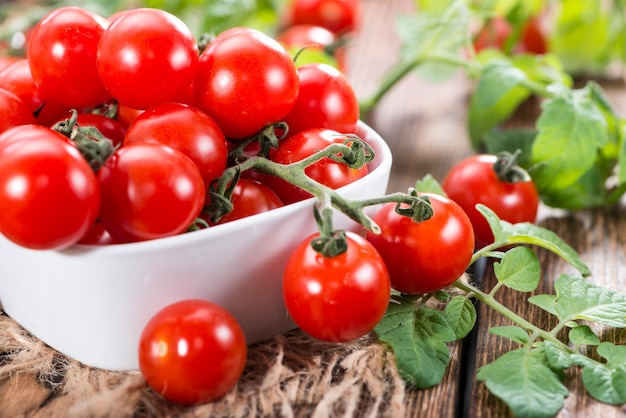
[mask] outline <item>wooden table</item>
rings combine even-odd
[[[432,84],[410,74],[392,89],[365,121],[388,141],[394,155],[393,169],[388,191],[405,191],[428,172],[440,181],[453,164],[472,153],[465,125],[467,100],[472,85],[461,75],[441,84]],[[473,417],[503,417],[511,415],[504,403],[490,394],[482,383],[476,382],[475,373],[477,368],[512,348],[508,341],[488,334],[487,328],[497,325],[509,325],[503,318],[479,307],[479,322],[473,337],[451,346],[451,363],[441,384],[429,390],[401,389],[402,393],[396,394],[401,403],[396,409],[402,416]],[[624,259],[626,224],[622,214],[625,209],[621,206],[609,209],[568,213],[544,209],[541,215],[540,224],[553,230],[577,250],[593,272],[591,282],[620,291],[625,288],[626,266]],[[362,0],[364,11],[363,27],[351,46],[349,54],[349,76],[360,98],[364,98],[370,93],[381,76],[394,63],[400,44],[394,30],[394,19],[399,14],[413,10],[413,0]],[[53,394],[52,386],[39,385],[36,392],[33,376],[0,375],[0,416],[47,416],[56,414],[61,417],[73,400],[68,394]],[[587,396],[578,376],[574,375],[566,384],[571,393],[558,417],[626,417],[626,409],[600,404]],[[568,267],[559,259],[539,251],[544,273],[540,292],[544,293],[550,290],[557,275],[568,271]],[[547,320],[538,309],[527,308],[519,293],[502,291],[500,298],[506,305],[522,314],[530,320],[540,322]],[[311,416],[318,398],[308,395],[289,400],[288,415]],[[626,111],[626,89],[620,81],[607,86],[608,95],[618,110]],[[482,279],[488,285],[495,280],[488,267]],[[316,345],[307,343],[298,348],[311,351],[313,357]],[[140,378],[133,374],[129,385],[142,386]],[[164,416],[182,414],[182,410],[174,409],[159,414]],[[624,334],[613,334],[613,340],[624,342]],[[208,415],[197,411],[186,411],[189,416]],[[148,409],[136,415],[152,415]],[[521,115],[520,123],[530,122]],[[259,385],[268,378],[260,376]],[[0,346],[0,367],[2,363],[2,351]]]
[[[472,153],[465,124],[468,95],[472,86],[463,76],[438,84],[424,81],[411,73],[387,94],[366,121],[388,141],[394,156],[392,174],[389,186],[390,191],[404,191],[428,172],[441,181],[450,167],[464,157]],[[506,406],[487,391],[485,385],[475,380],[475,370],[515,346],[507,340],[489,335],[488,327],[511,324],[498,315],[482,307],[479,311],[479,321],[474,337],[451,349],[452,360],[447,374],[440,386],[424,391],[409,391],[406,398],[407,413],[413,416],[432,416],[425,411],[436,411],[436,417],[502,417],[511,415]],[[623,205],[615,208],[568,213],[542,208],[539,224],[554,231],[577,250],[593,272],[590,282],[612,289],[623,291],[626,287],[626,241],[626,223]],[[407,0],[364,0],[364,21],[363,30],[353,46],[350,76],[360,97],[367,97],[372,91],[376,82],[397,57],[399,42],[392,27],[395,17],[400,13],[413,11],[414,2]],[[626,417],[626,408],[600,404],[586,394],[579,375],[575,375],[566,386],[571,392],[559,417]],[[539,252],[543,268],[543,283],[537,291],[541,293],[551,292],[553,282],[560,273],[574,273],[564,262],[543,252]],[[545,314],[537,308],[529,308],[522,298],[530,296],[504,290],[498,299],[531,321],[540,324],[546,321]],[[621,79],[603,82],[610,100],[621,115],[626,111],[626,89]],[[519,115],[512,123],[525,124],[532,123],[533,111]],[[495,279],[488,267],[484,278],[485,286],[490,289]],[[613,335],[614,341],[624,343],[626,338],[623,333]]]

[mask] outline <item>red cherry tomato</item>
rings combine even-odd
[[[409,217],[398,214],[395,210],[396,204],[392,202],[383,205],[373,218],[382,231],[379,235],[367,232],[367,238],[382,256],[389,270],[392,287],[398,291],[409,294],[416,294],[433,292],[447,287],[462,275],[469,265],[474,249],[474,237],[471,222],[461,207],[451,200],[439,195],[426,193],[421,196],[428,196],[435,214],[428,220],[415,222]]]
[[[233,28],[219,34],[201,55],[199,72],[194,84],[196,105],[214,119],[228,138],[239,139],[257,134],[267,125],[281,121],[291,110],[298,96],[299,82],[296,66],[282,45],[268,36],[256,30],[245,28]]]
[[[0,88],[10,91],[22,99],[27,105],[33,114],[40,109],[44,102],[44,98],[32,76],[29,64],[27,58],[22,58],[0,71]]]
[[[180,151],[189,157],[198,166],[207,189],[212,181],[220,176],[227,165],[228,149],[226,140],[221,130],[215,121],[199,109],[179,103],[164,103],[148,109],[137,117],[129,127],[124,140],[124,145],[142,142],[162,143]]]
[[[299,161],[315,153],[333,143],[343,143],[348,137],[335,131],[327,129],[308,129],[282,141],[276,150],[270,157],[275,163],[288,164]],[[357,169],[351,168],[345,164],[334,161],[329,158],[325,158],[309,166],[305,170],[306,175],[326,186],[335,189],[353,182],[365,176],[368,172],[367,165]],[[296,202],[311,197],[309,193],[280,178],[272,176],[266,176],[266,182],[277,194],[285,204]]]
[[[540,17],[536,16],[529,19],[523,27],[520,43],[520,52],[524,52],[539,55],[545,54],[548,50],[548,43],[545,32],[541,26],[541,22]]]
[[[268,211],[283,206],[282,202],[273,190],[267,186],[257,181],[245,178],[240,178],[234,188],[231,198],[231,202],[233,206],[233,210],[227,214],[221,217],[217,223],[209,222],[209,224],[221,224]]]
[[[116,119],[121,123],[123,127],[128,128],[133,121],[145,110],[141,109],[135,109],[125,105],[121,103],[118,103],[117,108]]]
[[[46,100],[72,107],[81,108],[101,104],[111,97],[101,81],[96,64],[98,44],[107,24],[105,19],[84,9],[73,6],[66,6],[55,9],[38,22],[32,32],[27,51],[27,56],[33,78]]]
[[[190,159],[179,151],[162,144],[150,143],[138,143],[121,147],[109,158],[99,172],[99,177],[102,194],[102,203],[99,217],[104,226],[114,239],[119,242],[130,242],[154,239],[179,234],[185,231],[199,214],[203,206],[205,195],[203,180],[198,169]]]
[[[78,242],[94,222],[98,213],[100,202],[100,192],[95,175],[86,161],[80,153],[66,138],[50,129],[37,125],[25,125],[7,131],[0,135],[0,204],[0,232],[15,243],[31,249],[48,250],[64,248]]]
[[[333,257],[325,257],[314,250],[309,243],[318,233],[306,239],[294,249],[286,265],[283,276],[283,298],[289,314],[298,326],[309,335],[324,341],[341,342],[353,340],[362,336],[369,332],[377,325],[384,315],[388,306],[390,295],[390,286],[389,275],[384,262],[373,246],[360,236],[351,232],[347,232],[347,252]]]
[[[494,155],[475,155],[462,160],[451,169],[442,183],[442,186],[448,197],[458,203],[468,215],[472,223],[478,248],[493,242],[494,238],[488,223],[484,217],[475,207],[478,203],[482,203],[494,211],[499,218],[511,223],[526,222],[534,222],[537,214],[540,199],[536,188],[530,177],[520,181],[511,182],[500,178],[493,167],[498,157]]]
[[[289,136],[304,130],[314,128],[325,128],[344,133],[354,133],[359,119],[359,104],[353,88],[346,76],[339,70],[327,64],[313,63],[301,66],[298,70],[300,82],[300,91],[294,107],[284,119],[289,128]]]
[[[338,36],[324,27],[308,24],[300,24],[284,28],[275,38],[293,55],[299,54],[295,64],[302,66],[302,55],[311,50],[317,51],[317,54],[311,58],[319,60],[320,54],[322,54],[322,61],[330,64],[336,67],[345,73],[347,70],[347,65],[346,48],[337,46],[338,40]]]
[[[169,305],[155,314],[146,325],[141,334],[138,348],[139,368],[149,386],[166,399],[179,404],[190,405],[214,401],[224,396],[235,386],[245,367],[247,352],[246,341],[242,329],[230,313],[220,306],[212,302],[200,300],[184,300]]]
[[[0,114],[3,116],[0,119],[0,134],[10,128],[17,126],[35,123],[35,119],[27,105],[24,101],[14,94],[4,89],[0,88]]]
[[[314,24],[325,28],[336,34],[343,34],[356,31],[359,29],[361,21],[361,6],[358,0],[292,0],[287,4],[284,20],[284,26],[291,26],[299,24]]]
[[[496,49],[503,51],[506,47],[506,43],[513,30],[512,26],[503,16],[494,16],[492,19],[488,20],[478,33],[476,35],[473,42],[475,51],[480,52],[481,50],[489,48]]]
[[[102,35],[98,48],[97,65],[103,84],[119,102],[136,109],[143,109],[174,99],[192,82],[196,75],[198,60],[198,49],[197,44],[189,28],[178,17],[159,9],[140,8],[126,11],[117,17]]]

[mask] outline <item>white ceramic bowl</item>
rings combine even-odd
[[[216,302],[230,311],[240,323],[249,343],[255,343],[294,328],[282,301],[281,278],[284,265],[293,247],[316,229],[312,211],[314,199],[310,198],[263,214],[183,235],[146,242],[108,246],[76,246],[60,251],[34,251],[17,246],[0,235],[0,299],[3,309],[22,326],[51,347],[87,365],[106,369],[125,370],[138,368],[137,351],[139,336],[145,324],[160,309],[173,302],[188,298],[202,298]],[[358,135],[371,145],[377,155],[367,176],[341,189],[341,195],[361,199],[385,195],[392,162],[390,150],[380,136],[365,124],[360,123]],[[333,222],[336,228],[356,229],[357,224],[338,212]]]

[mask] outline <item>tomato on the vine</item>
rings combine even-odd
[[[264,33],[250,28],[236,27],[221,33],[212,41],[201,55],[198,75],[194,83],[196,105],[211,116],[219,125],[226,137],[234,139],[239,139],[258,134],[266,125],[281,121],[291,110],[298,96],[299,82],[295,64],[282,45]]]
[[[227,141],[219,126],[210,116],[198,109],[181,103],[163,103],[147,109],[132,122],[127,131],[124,141],[124,145],[147,142],[162,143],[180,151],[191,159],[198,167],[207,188],[212,181],[221,175],[227,164],[228,152]]]
[[[317,63],[302,65],[298,70],[300,89],[297,99],[293,108],[284,119],[289,129],[289,136],[309,128],[325,128],[344,133],[351,133],[355,132],[359,117],[359,104],[354,90],[348,79],[341,71],[327,64]]]
[[[232,211],[220,218],[218,222],[214,223],[208,220],[209,224],[221,224],[268,211],[283,206],[282,202],[275,192],[267,186],[257,181],[246,178],[239,178],[234,188],[230,199],[233,206]],[[207,194],[207,201],[211,196]]]
[[[468,267],[474,250],[474,236],[470,220],[461,207],[453,201],[440,195],[422,192],[421,197],[428,197],[432,206],[433,214],[431,218],[418,222],[396,212],[396,203],[391,202],[383,205],[372,218],[381,229],[381,234],[367,233],[367,237],[383,258],[389,270],[392,287],[398,291],[409,294],[416,294],[432,292],[445,288],[459,278]]]
[[[302,241],[293,251],[286,265],[283,276],[283,297],[288,313],[297,325],[306,333],[322,341],[341,342],[354,340],[370,332],[381,320],[387,309],[390,296],[390,284],[388,271],[383,260],[371,244],[359,235],[347,231],[347,251],[339,255],[326,257],[314,250],[310,241],[320,235],[316,233]]]
[[[139,368],[148,385],[160,395],[170,401],[185,405],[191,405],[213,401],[222,397],[234,387],[243,372],[246,363],[247,347],[244,333],[235,318],[224,308],[212,302],[201,300],[190,299],[172,303],[159,311],[148,321],[141,334],[138,348]]]
[[[288,164],[302,160],[334,143],[343,143],[350,137],[330,129],[317,128],[302,131],[293,136],[281,141],[279,146],[271,156],[272,161],[282,164]],[[311,178],[328,187],[335,189],[353,182],[365,176],[369,172],[367,164],[358,169],[354,168],[326,157],[309,166],[305,170],[305,174]],[[285,204],[296,202],[311,197],[309,193],[281,178],[273,176],[263,176],[264,180],[276,193]]]
[[[97,216],[100,204],[100,191],[96,177],[90,166],[78,150],[67,138],[48,128],[37,125],[24,125],[5,131],[0,137],[0,212],[0,232],[13,242],[28,248],[40,250],[62,249],[75,243],[84,235],[94,222]]]
[[[336,34],[342,35],[351,32],[357,31],[360,27],[362,10],[359,0],[292,0],[286,5],[283,26],[291,26],[299,24],[314,24],[325,28]]]
[[[27,49],[27,56],[33,78],[46,99],[64,105],[80,108],[101,104],[111,96],[101,81],[96,64],[98,45],[108,23],[105,19],[85,9],[74,6],[66,6],[55,9],[42,18],[33,29]]]
[[[475,208],[478,203],[484,204],[496,213],[500,219],[513,223],[524,222],[534,222],[537,214],[540,199],[536,188],[530,176],[517,166],[513,172],[504,172],[499,175],[495,165],[498,160],[496,155],[481,154],[469,157],[459,162],[450,170],[442,183],[442,187],[450,199],[458,203],[468,215],[472,223],[476,239],[476,246],[482,247],[493,242],[494,238],[488,223],[484,216]],[[507,179],[513,173],[513,178]]]
[[[507,45],[506,44],[513,31],[513,26],[505,17],[497,15],[486,21],[485,25],[480,30],[474,37],[473,45],[476,53],[488,48],[498,49],[496,50],[504,51]]]
[[[108,232],[117,242],[134,242],[171,236],[184,232],[192,223],[203,207],[205,196],[204,184],[197,166],[181,152],[162,144],[152,143],[138,143],[122,146],[108,159],[98,173],[102,194],[102,203],[99,218]]]
[[[196,75],[198,60],[198,47],[191,31],[179,18],[163,10],[146,8],[127,10],[119,15],[103,33],[98,46],[97,67],[102,81],[106,87],[119,102],[136,109],[143,109],[175,99],[192,82]]]
[[[519,42],[519,48],[520,52],[530,53],[538,55],[545,54],[548,50],[548,42],[546,34],[541,25],[541,20],[539,16],[533,16],[525,22]]]

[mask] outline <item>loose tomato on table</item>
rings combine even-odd
[[[349,135],[345,135],[330,129],[317,128],[304,130],[291,137],[280,142],[279,146],[271,155],[271,160],[281,164],[288,164],[302,160],[334,143],[343,143],[349,139]],[[353,182],[365,176],[369,172],[367,164],[358,169],[352,168],[345,164],[327,157],[307,167],[304,172],[309,177],[328,187],[335,189]],[[281,178],[273,176],[263,176],[264,182],[271,187],[285,204],[296,202],[311,197],[309,193]]]
[[[430,193],[421,193],[420,197],[429,199],[433,212],[429,219],[417,221],[396,212],[397,204],[392,202],[384,204],[373,217],[374,222],[382,229],[380,234],[368,232],[366,237],[381,255],[389,270],[391,285],[395,290],[409,294],[417,294],[433,292],[447,287],[460,277],[468,267],[474,250],[474,236],[470,220],[461,207],[453,201],[445,197]],[[401,207],[407,207],[402,203]]]
[[[198,65],[198,47],[191,31],[178,17],[159,9],[139,8],[126,11],[117,16],[102,35],[97,52],[97,68],[104,85],[119,102],[135,109],[142,109],[175,99],[195,78]]]
[[[212,181],[219,177],[227,166],[228,150],[226,139],[220,128],[212,118],[197,108],[180,103],[163,103],[147,109],[132,122],[125,134],[124,145],[147,142],[164,144],[180,151],[192,160],[197,166],[203,178],[206,189]]]
[[[230,313],[222,307],[209,301],[190,299],[173,303],[158,311],[149,321],[141,333],[138,348],[139,368],[149,386],[167,400],[185,405],[191,405],[213,401],[222,397],[235,386],[245,367],[247,352],[247,344],[241,327]]]
[[[315,234],[302,241],[293,251],[286,265],[283,276],[283,297],[289,315],[304,332],[320,340],[334,342],[342,342],[354,340],[371,331],[383,317],[387,309],[390,296],[390,284],[388,271],[383,260],[373,246],[362,237],[352,232],[346,232],[347,252],[327,258],[311,247],[311,240],[320,236]]]
[[[106,162],[98,174],[102,196],[102,202],[99,219],[115,241],[122,243],[148,240],[170,236],[182,233],[190,226],[203,207],[205,196],[204,184],[197,166],[186,156],[179,151],[162,144],[152,143],[138,143],[123,146],[116,151]]]
[[[201,55],[198,75],[194,82],[196,106],[211,116],[219,125],[226,137],[233,139],[240,139],[258,134],[266,125],[282,121],[292,108],[298,95],[299,83],[296,66],[282,45],[264,33],[250,28],[236,27],[221,33],[212,41]]]
[[[104,18],[82,8],[74,6],[66,6],[55,9],[42,18],[33,29],[27,49],[27,56],[32,76],[46,100],[77,108],[98,105],[112,96],[102,83],[96,63],[99,42],[108,24]]]
[[[488,223],[484,216],[475,208],[478,203],[483,204],[493,210],[499,218],[510,223],[527,222],[534,222],[537,214],[540,199],[536,188],[529,175],[522,169],[514,165],[511,155],[499,159],[496,155],[481,154],[468,157],[457,164],[450,170],[442,183],[442,187],[450,199],[458,203],[468,215],[472,223],[476,240],[476,246],[482,247],[493,242],[494,238]]]
[[[0,232],[10,240],[24,247],[40,250],[48,250],[65,248],[79,241],[96,219],[100,204],[100,190],[94,172],[75,146],[66,138],[53,130],[39,125],[24,125],[5,131],[0,137],[0,219]]]

